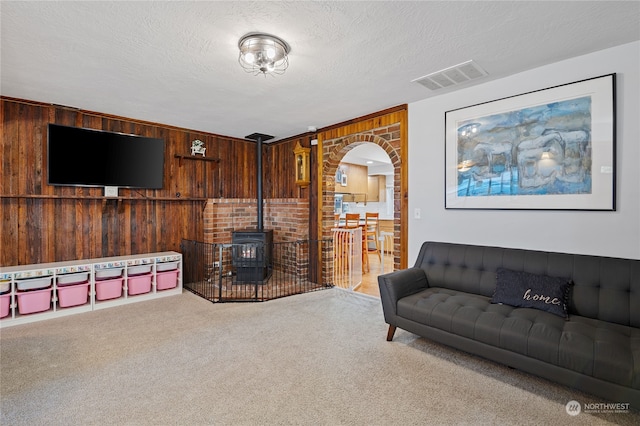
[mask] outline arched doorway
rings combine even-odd
[[[341,161],[348,152],[359,146],[369,143],[375,144],[382,148],[391,161],[393,169],[393,201],[392,214],[394,239],[393,237],[394,270],[401,269],[401,225],[400,221],[402,200],[401,195],[402,182],[401,155],[400,151],[401,145],[399,135],[395,138],[384,135],[373,134],[375,130],[334,139],[323,140],[322,145],[323,158],[322,173],[322,203],[321,232],[322,238],[331,238],[331,230],[334,225],[334,202],[336,190],[336,181],[335,176]]]

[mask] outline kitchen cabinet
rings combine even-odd
[[[378,202],[386,202],[386,175],[372,175],[368,177],[367,201]]]
[[[367,177],[368,171],[368,167],[347,163],[340,163],[339,170],[339,175],[342,177],[340,182],[336,181],[335,190],[336,193],[352,194],[362,194],[364,199],[364,194],[366,194],[368,190],[368,181]]]

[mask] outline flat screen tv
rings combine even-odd
[[[163,188],[164,160],[164,143],[163,139],[66,126],[48,124],[47,158],[48,184],[53,185],[80,186],[107,186],[137,188],[159,189]]]

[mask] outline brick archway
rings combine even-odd
[[[394,170],[393,204],[394,230],[394,269],[400,269],[400,214],[401,184],[400,125],[397,124],[380,129],[376,129],[335,139],[324,140],[322,147],[323,153],[322,180],[322,238],[331,238],[331,230],[334,226],[335,175],[341,161],[347,152],[364,143],[373,143],[379,146],[386,152],[390,159]]]

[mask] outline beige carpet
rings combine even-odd
[[[260,303],[213,304],[188,293],[177,296],[0,330],[0,425],[258,425],[281,424],[320,425],[452,425],[464,424],[553,425],[640,424],[638,412],[568,415],[564,406],[570,400],[598,402],[572,390],[430,342],[400,330],[392,343],[385,341],[386,329],[378,299],[332,289]]]

